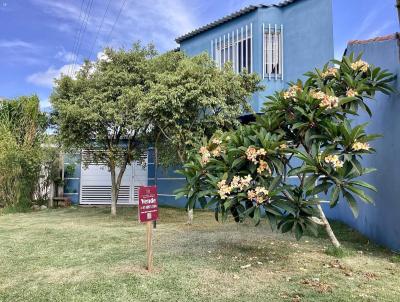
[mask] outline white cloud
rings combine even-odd
[[[129,3],[120,19],[114,31],[113,43],[124,42],[129,44],[136,40],[141,40],[144,42],[154,42],[161,51],[177,47],[173,39],[194,29],[199,25],[192,12],[193,4],[180,0],[154,0],[152,1],[134,1]]]
[[[69,1],[65,1],[43,0],[31,0],[31,2],[32,2],[38,6],[39,6],[47,13],[62,19],[74,19],[78,21],[79,21],[80,13],[80,7],[75,5]]]
[[[64,48],[56,53],[55,58],[59,59],[67,63],[71,63],[75,61],[76,55],[74,53],[67,51]]]
[[[35,73],[28,76],[26,80],[30,83],[40,86],[52,88],[54,83],[54,80],[59,78],[62,74],[68,74],[72,70],[79,70],[77,69],[81,66],[80,65],[74,64],[67,64],[57,69],[52,66],[47,69],[46,71],[40,72]]]
[[[382,13],[389,8],[389,1],[384,4],[377,2],[377,5],[372,9],[370,9],[363,19],[361,23],[357,28],[358,28],[352,35],[352,39],[367,39],[375,37],[380,35],[393,24],[393,21],[387,21],[382,23]]]
[[[100,61],[111,62],[111,60],[108,56],[108,55],[103,52],[99,52],[98,54],[97,52],[97,59]]]
[[[0,48],[24,48],[31,49],[35,48],[33,44],[28,42],[16,39],[12,40],[0,40]]]
[[[154,42],[162,51],[176,47],[173,39],[195,28],[199,25],[194,16],[195,10],[194,3],[182,0],[154,0],[150,1],[134,0],[129,0],[126,4],[115,26],[109,41],[107,39],[121,7],[121,1],[112,1],[110,8],[105,18],[96,46],[95,52],[107,45],[113,47],[130,46],[134,41],[141,40],[143,43]],[[41,0],[30,0],[44,12],[58,19],[57,27],[64,32],[68,29],[72,33],[76,33],[80,28],[82,21],[79,17],[81,13],[80,1],[73,2],[67,1]],[[82,40],[80,56],[88,56],[105,10],[105,1],[100,5],[93,5],[84,36]]]
[[[365,39],[375,38],[376,37],[381,35],[385,33],[387,29],[391,28],[392,25],[394,25],[394,22],[390,21],[386,21],[388,22],[385,22],[379,26],[376,27],[376,29],[368,33],[365,37]]]

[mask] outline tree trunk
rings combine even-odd
[[[115,166],[113,166],[110,168],[111,176],[111,180],[112,184],[111,191],[111,216],[116,216],[117,212],[117,204],[118,194],[116,178]]]
[[[330,240],[334,247],[339,248],[341,246],[334,233],[325,215],[321,206],[321,205],[318,204],[317,207],[319,211],[321,220],[322,220],[323,224],[328,235]]]
[[[110,169],[111,173],[112,188],[111,189],[111,214],[112,216],[116,216],[117,212],[117,204],[119,191],[122,180],[122,178],[125,172],[127,164],[127,161],[125,161],[119,171],[118,176],[116,176],[116,169],[115,165],[111,165]]]
[[[188,219],[187,224],[191,225],[193,223],[193,219],[194,213],[193,209],[190,209],[189,205],[187,209],[188,213]],[[185,160],[183,156],[179,151],[178,149],[178,157],[179,157],[182,164],[183,165],[185,164]]]
[[[188,205],[188,219],[187,224],[191,225],[193,222],[193,209],[190,209]]]

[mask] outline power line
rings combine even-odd
[[[122,11],[127,1],[128,0],[123,0],[123,1],[117,16],[110,31],[106,40],[107,41],[106,46],[109,44],[111,36],[114,30],[115,26],[118,21]]]
[[[82,37],[84,36],[88,23],[90,16],[90,15],[92,8],[93,0],[90,0],[85,18],[84,17],[84,21],[85,21],[83,30],[81,33],[80,38],[78,42],[77,50],[75,60],[75,62],[73,66],[73,72],[75,72],[76,68],[77,67],[75,67],[78,61],[79,55],[80,50],[82,42]]]
[[[75,60],[75,54],[77,42],[80,32],[83,26],[83,22],[82,22],[79,27],[79,28],[76,33],[76,35],[74,41],[72,53],[73,55],[73,60],[72,64]],[[82,0],[81,2],[79,18],[79,22],[81,22],[82,12],[83,14],[83,5],[84,7],[85,0]],[[72,66],[74,65],[70,65],[68,69],[68,75],[72,76]]]
[[[104,21],[110,6],[111,0],[108,0],[107,6],[101,21],[101,23],[98,29],[96,34],[95,39],[92,45],[89,56],[89,61],[94,51],[99,34],[100,33],[103,26]]]

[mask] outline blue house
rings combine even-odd
[[[332,0],[288,0],[278,4],[270,5],[255,5],[249,6],[177,38],[176,42],[180,44],[180,50],[192,56],[206,51],[219,67],[230,61],[235,71],[240,72],[244,69],[259,74],[263,80],[262,83],[267,89],[257,94],[252,98],[252,107],[256,112],[260,111],[266,96],[271,95],[274,91],[284,89],[288,82],[297,80],[306,72],[316,67],[320,67],[334,56],[333,38]]]
[[[304,73],[317,67],[322,67],[328,60],[332,59],[334,54],[333,41],[332,0],[287,0],[278,4],[266,5],[262,4],[249,6],[177,38],[180,50],[191,56],[206,52],[214,60],[216,65],[220,68],[227,62],[231,62],[233,68],[238,74],[245,69],[259,74],[266,89],[254,95],[250,101],[254,111],[259,112],[267,95],[273,94],[277,90],[285,89],[289,82],[301,78]],[[73,202],[77,204],[108,204],[112,201],[110,195],[111,183],[109,173],[106,168],[98,165],[91,165],[85,170],[81,163],[70,176],[65,172],[65,183],[64,192],[66,196],[70,196]],[[138,165],[129,166],[122,182],[119,204],[137,204],[137,188],[141,185],[153,185],[155,180],[155,174],[153,154],[151,149],[146,159],[147,163],[146,169]],[[185,200],[176,201],[173,191],[183,185],[185,180],[171,169],[167,171],[158,168],[157,175],[157,181],[160,203],[175,206],[184,206]],[[72,157],[65,160],[65,168],[77,160]],[[85,160],[84,153],[81,162]]]
[[[398,76],[393,85],[397,91],[390,96],[378,94],[375,101],[370,101],[369,105],[373,113],[372,119],[365,113],[356,118],[354,122],[358,124],[368,122],[368,132],[373,133],[380,133],[384,136],[373,143],[377,153],[365,157],[363,163],[367,167],[374,167],[378,171],[365,176],[365,181],[376,186],[379,192],[370,194],[375,202],[375,206],[359,202],[359,217],[355,219],[345,201],[341,202],[333,209],[326,209],[327,217],[340,220],[353,227],[377,243],[384,245],[396,251],[400,251],[400,176],[399,172],[400,162],[400,146],[398,138],[400,131],[400,121],[398,115],[400,111],[400,36],[398,32],[397,34],[366,40],[348,42],[347,53],[363,54],[363,59],[369,63],[387,70]]]

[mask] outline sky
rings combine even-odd
[[[62,73],[69,74],[78,68],[84,58],[96,59],[105,46],[129,48],[134,42],[139,40],[143,43],[153,42],[160,53],[177,47],[175,38],[192,30],[251,4],[280,2],[269,0],[136,0],[0,0],[0,97],[11,98],[23,95],[37,94],[41,101],[41,108],[49,107],[49,96],[52,90],[53,80]],[[333,0],[335,57],[341,57],[348,41],[355,39],[366,39],[399,31],[399,24],[394,0]]]

